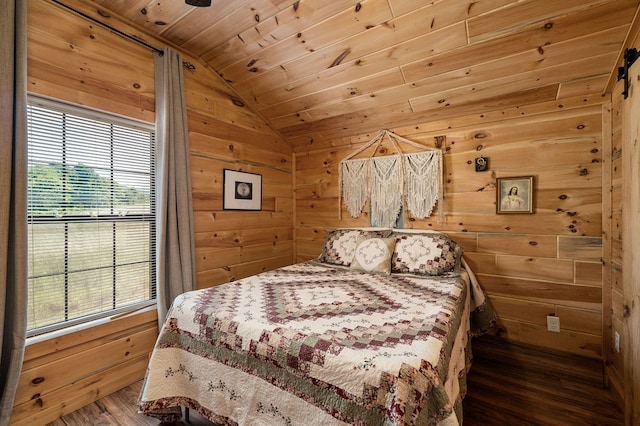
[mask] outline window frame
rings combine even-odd
[[[157,234],[156,187],[156,133],[155,124],[83,106],[75,105],[60,100],[41,97],[30,93],[27,98],[29,108],[34,107],[42,108],[59,113],[72,115],[86,119],[107,123],[111,126],[127,127],[147,132],[151,135],[150,158],[152,162],[149,166],[151,195],[149,213],[138,213],[121,215],[111,210],[111,214],[101,214],[95,217],[83,215],[68,215],[58,218],[51,215],[43,216],[31,215],[28,210],[26,219],[29,226],[50,223],[64,224],[65,232],[65,246],[67,243],[67,230],[70,224],[87,223],[106,223],[111,225],[114,240],[117,223],[136,223],[145,222],[149,223],[149,260],[140,263],[149,263],[149,294],[151,298],[116,307],[115,268],[121,264],[116,263],[115,256],[116,247],[115,240],[112,249],[113,259],[110,267],[114,269],[112,283],[112,309],[68,319],[68,299],[65,294],[64,320],[52,324],[35,327],[27,330],[27,337],[32,338],[57,331],[63,331],[80,327],[82,328],[91,323],[115,316],[119,316],[157,304],[156,284],[157,276],[156,245]],[[64,273],[65,279],[65,293],[68,293],[68,274],[78,271],[70,271],[65,261]],[[48,276],[46,274],[29,276],[29,279]],[[30,141],[28,136],[27,145],[28,151]],[[113,137],[109,143],[114,143]],[[31,163],[28,155],[28,165]],[[87,268],[97,270],[102,268]],[[27,117],[28,124],[31,118]],[[113,172],[113,163],[110,168]],[[28,303],[27,310],[31,309]],[[113,190],[109,193],[113,196]],[[31,250],[29,243],[29,255]]]

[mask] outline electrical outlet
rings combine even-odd
[[[615,343],[615,349],[617,353],[620,353],[621,351],[620,334],[617,332],[614,333]]]
[[[547,330],[551,332],[560,332],[560,318],[552,315],[548,315],[550,316],[547,316]]]

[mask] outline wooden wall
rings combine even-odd
[[[186,72],[185,81],[190,131],[193,202],[196,246],[197,286],[201,288],[223,283],[293,263],[293,221],[292,156],[291,147],[259,118],[249,111],[218,76],[194,61],[195,70]],[[224,168],[262,174],[262,211],[239,211],[223,210],[222,194]]]
[[[259,118],[249,111],[218,76],[194,60],[195,71],[186,71],[185,81],[190,132],[193,201],[196,247],[197,287],[202,288],[223,283],[293,263],[293,242],[292,219],[293,215],[292,160],[291,147]],[[222,201],[223,173],[224,168],[262,174],[262,211],[224,211]]]
[[[623,262],[622,193],[623,174],[622,153],[622,115],[623,97],[621,93],[623,89],[621,82],[615,86],[612,96],[611,137],[605,143],[603,151],[605,155],[603,183],[603,211],[604,215],[603,232],[604,239],[603,244],[604,263],[603,276],[604,296],[609,300],[610,310],[605,313],[603,320],[605,333],[604,340],[605,351],[604,355],[607,375],[612,387],[621,398],[624,393],[624,357],[615,350],[614,333],[623,336]]]
[[[88,328],[29,343],[26,352],[11,419],[10,425],[43,425],[137,381],[143,377],[146,370],[149,355],[157,337],[157,311],[154,307],[134,314],[105,320]]]
[[[615,79],[616,73],[612,73],[609,86],[612,96],[610,136],[604,138],[603,151],[605,157],[603,179],[603,283],[605,303],[609,308],[604,311],[603,321],[606,377],[612,388],[624,403],[626,425],[637,424],[640,416],[638,400],[640,381],[638,372],[640,335],[638,331],[640,324],[639,304],[640,284],[638,269],[637,231],[638,193],[638,148],[636,143],[638,136],[637,119],[640,97],[637,86],[638,63],[631,68],[630,83],[627,100],[623,97],[624,83]],[[630,48],[640,48],[640,21],[636,13],[624,46]],[[620,353],[615,346],[615,333],[620,336]],[[623,49],[617,62],[623,66]]]
[[[604,249],[605,257],[604,280],[605,295],[610,299],[611,307],[604,319],[608,333],[605,337],[605,355],[607,376],[613,388],[623,400],[625,405],[625,425],[634,425],[640,423],[640,348],[640,298],[639,227],[638,215],[640,211],[640,150],[637,143],[640,131],[637,120],[640,109],[640,94],[637,82],[640,77],[640,63],[636,63],[630,68],[628,98],[623,97],[624,84],[621,80],[612,87],[612,117],[610,142],[605,147],[610,161],[605,163],[605,179],[603,183],[604,201],[603,211],[605,216],[604,229]],[[640,48],[640,23],[637,14],[625,45],[630,48]],[[615,348],[615,333],[620,336],[620,353]]]
[[[610,100],[597,93],[578,96],[574,94],[560,101],[530,104],[498,110],[488,110],[483,114],[422,123],[393,129],[398,134],[429,146],[435,146],[436,137],[444,136],[445,197],[443,222],[439,224],[437,213],[427,220],[411,220],[406,227],[442,230],[464,245],[466,257],[497,310],[500,322],[500,334],[507,339],[594,357],[602,357],[602,160],[603,121],[610,115]],[[343,206],[342,219],[338,220],[338,162],[374,135],[357,134],[350,137],[318,141],[298,148],[295,157],[296,223],[297,261],[312,258],[319,255],[326,230],[338,227],[368,225],[368,215],[353,220]],[[533,175],[535,180],[535,215],[495,215],[495,177]],[[560,317],[561,333],[546,331],[546,317],[550,313]],[[474,157],[488,156],[490,171],[481,173],[474,172]],[[389,153],[393,147],[383,147]]]
[[[185,79],[191,147],[191,164],[197,261],[197,287],[202,288],[292,263],[293,247],[292,153],[288,144],[245,106],[218,76],[195,59],[185,56]],[[151,122],[155,119],[154,71],[152,51],[120,36],[49,1],[29,1],[28,20],[29,92]],[[11,422],[17,425],[45,424],[142,378],[157,334],[157,315],[154,308],[127,316],[111,318],[85,329],[63,333],[54,338],[40,338],[28,342],[23,370]],[[259,212],[222,211],[222,168],[260,173],[263,177],[263,210]],[[78,0],[64,0],[66,4],[158,47],[162,44],[112,17],[101,16]]]
[[[640,246],[640,177],[640,147],[638,143],[640,132],[640,124],[637,119],[640,114],[640,95],[638,82],[640,81],[640,64],[636,63],[629,69],[629,97],[622,106],[622,164],[623,172],[622,195],[622,227],[623,231],[622,242],[623,285],[622,330],[622,355],[624,359],[624,383],[625,425],[640,425],[640,264],[639,260]]]

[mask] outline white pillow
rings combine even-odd
[[[351,269],[369,272],[390,274],[391,269],[391,258],[393,254],[396,241],[396,238],[361,238],[358,241],[350,267]]]

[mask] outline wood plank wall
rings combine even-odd
[[[603,118],[609,114],[610,99],[599,94],[586,94],[551,102],[527,104],[475,115],[422,123],[393,129],[398,134],[425,145],[434,146],[437,137],[444,137],[445,197],[443,222],[438,224],[438,214],[429,219],[409,221],[405,227],[434,229],[444,231],[463,245],[466,257],[497,310],[500,321],[500,333],[504,338],[598,358],[602,356],[602,162]],[[354,220],[342,207],[342,220],[338,219],[338,162],[373,136],[369,134],[355,134],[350,137],[321,140],[298,147],[295,154],[296,230],[297,261],[318,257],[326,231],[337,227],[368,226],[368,214]],[[533,175],[535,180],[535,215],[495,215],[495,177]],[[560,317],[561,333],[553,333],[546,331],[546,317],[550,313]],[[490,171],[481,173],[474,172],[474,157],[488,156]],[[394,148],[382,146],[387,154]]]
[[[193,202],[196,248],[197,287],[202,288],[223,283],[293,263],[293,222],[292,151],[290,146],[258,117],[249,111],[220,78],[202,65],[193,61],[194,70],[186,72],[185,81],[190,132]],[[262,178],[262,210],[246,212],[223,210],[223,172],[224,168],[260,174]]]
[[[191,147],[191,168],[197,260],[197,287],[202,288],[293,263],[293,239],[292,154],[290,146],[244,105],[218,76],[195,59],[185,56],[185,79]],[[29,1],[28,20],[28,79],[30,92],[36,94],[152,122],[155,118],[154,70],[151,50],[123,38],[49,1]],[[152,309],[125,317],[116,317],[86,329],[28,343],[22,376],[10,424],[22,425],[45,424],[142,378],[157,334],[157,312]],[[222,211],[222,172],[224,168],[260,173],[263,177],[263,210],[259,212]],[[162,44],[112,17],[101,16],[80,0],[64,0],[64,3],[157,46]]]
[[[621,82],[615,86],[612,94],[611,137],[605,143],[603,150],[607,159],[604,163],[603,198],[604,227],[603,234],[604,239],[603,244],[604,261],[603,278],[604,295],[608,298],[611,308],[603,318],[605,334],[605,351],[604,355],[607,377],[612,387],[622,399],[624,392],[624,357],[615,350],[614,332],[623,336],[623,265],[622,190],[623,177],[622,138],[622,108],[624,100],[622,94],[623,87]]]
[[[612,102],[611,137],[605,151],[610,159],[609,164],[605,163],[605,178],[603,182],[604,202],[604,281],[605,295],[610,300],[611,308],[605,317],[605,356],[606,373],[612,387],[625,403],[625,425],[637,424],[640,417],[640,407],[638,400],[640,381],[638,373],[640,336],[638,332],[640,321],[638,297],[640,293],[640,282],[638,278],[638,264],[637,235],[637,191],[639,179],[638,169],[637,124],[637,112],[640,96],[637,85],[638,63],[631,67],[629,97],[623,98],[624,81],[611,82]],[[630,48],[640,48],[640,19],[636,13],[624,46]],[[620,335],[621,353],[615,351],[615,332]],[[622,50],[618,65],[623,65]]]
[[[142,312],[107,320],[88,328],[30,343],[27,348],[10,423],[12,425],[43,425],[80,408],[102,397],[140,380],[146,371],[149,355],[157,337],[157,310],[153,307]]]
[[[612,307],[604,321],[611,331],[605,340],[606,354],[606,372],[612,386],[624,401],[625,413],[625,425],[634,425],[640,423],[640,376],[639,372],[640,358],[640,292],[639,233],[638,221],[640,186],[638,135],[639,129],[637,119],[640,106],[640,94],[637,83],[640,78],[640,64],[636,62],[630,69],[628,95],[626,100],[622,93],[624,89],[623,80],[612,85],[612,107],[611,140],[608,146],[610,162],[604,173],[609,178],[603,182],[603,189],[606,195],[604,208],[605,220],[605,249],[604,288],[609,291]],[[624,46],[630,48],[640,48],[640,22],[637,13]],[[620,336],[620,353],[615,348],[615,333]],[[623,60],[621,55],[620,66]]]
[[[622,104],[622,167],[623,171],[622,194],[622,225],[623,235],[622,239],[623,289],[621,348],[624,361],[624,375],[625,425],[636,425],[640,423],[640,354],[640,264],[637,260],[640,252],[640,190],[640,147],[637,140],[640,130],[638,119],[640,112],[640,96],[638,82],[640,78],[640,64],[635,63],[629,70],[629,96]]]

